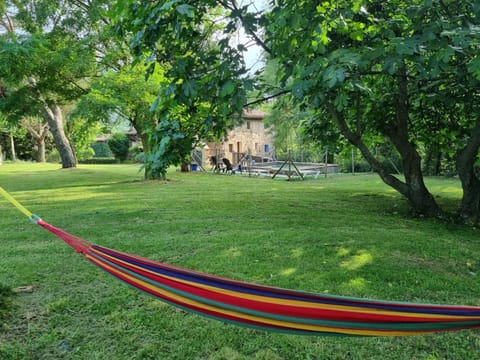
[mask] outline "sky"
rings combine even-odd
[[[245,54],[245,60],[247,68],[249,68],[252,74],[257,70],[261,69],[264,65],[263,58],[263,51],[259,45],[253,44],[248,47],[248,50]],[[250,11],[255,12],[261,11],[266,9],[268,5],[268,0],[247,0],[241,2],[240,6],[250,3],[249,7]],[[241,43],[245,43],[249,40],[245,33],[242,33],[238,36],[240,37],[239,42]]]

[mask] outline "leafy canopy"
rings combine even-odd
[[[246,76],[247,71],[243,59],[243,46],[234,47],[229,43],[236,28],[233,18],[219,7],[215,1],[184,1],[174,0],[165,2],[135,1],[120,1],[114,13],[118,21],[117,32],[122,37],[128,37],[137,63],[144,61],[148,64],[147,76],[154,73],[156,67],[161,67],[167,80],[159,89],[158,96],[151,109],[158,114],[158,126],[149,134],[151,154],[145,157],[156,168],[160,169],[160,176],[164,178],[167,165],[188,161],[192,148],[202,141],[223,137],[227,130],[242,113],[247,91],[252,89],[253,82]]]

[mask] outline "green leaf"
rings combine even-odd
[[[295,81],[292,86],[292,93],[296,98],[300,99],[303,97],[304,93],[304,81],[299,80],[295,80]]]
[[[337,82],[343,83],[345,79],[345,69],[343,68],[339,68],[341,69],[337,69],[335,73],[335,76],[337,80]]]
[[[388,57],[390,58],[386,58],[383,65],[383,70],[387,72],[388,74],[392,75],[396,74],[398,67],[397,58]]]
[[[323,78],[329,88],[332,88],[338,84],[340,84],[344,82],[345,78],[345,70],[342,68],[336,69],[332,66],[328,67],[330,68],[327,68],[324,74]]]
[[[364,32],[363,30],[359,30],[351,33],[350,36],[351,39],[357,41],[362,41],[364,38]]]
[[[150,112],[154,112],[157,108],[159,104],[160,99],[161,98],[157,97],[152,104],[149,109]]]
[[[339,112],[341,112],[347,107],[348,103],[348,96],[344,94],[341,94],[337,96],[334,101],[334,104]]]
[[[172,6],[173,5],[178,3],[182,0],[171,0],[173,1],[169,1],[163,4],[160,9],[162,11],[170,9]]]
[[[225,97],[233,93],[235,86],[234,82],[230,80],[227,81],[227,82],[223,84],[221,88],[220,95],[221,97]]]
[[[169,144],[171,140],[170,136],[168,134],[161,139],[159,146],[159,153],[161,154],[165,154],[167,150]]]
[[[186,4],[181,4],[176,7],[176,11],[182,15],[192,18],[194,17],[194,10],[193,6]]]
[[[186,97],[191,97],[193,98],[197,96],[196,86],[195,81],[191,80],[186,80],[182,85],[183,92]]]
[[[415,53],[419,43],[418,39],[414,38],[396,38],[391,40],[391,42],[396,52],[401,55],[412,55]]]
[[[480,80],[480,57],[476,57],[467,65],[468,71],[475,76],[476,79]]]

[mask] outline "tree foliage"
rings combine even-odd
[[[2,53],[2,61],[0,65],[0,79],[7,87],[7,94],[0,102],[1,111],[7,113],[11,122],[28,115],[35,116],[43,115],[48,122],[62,160],[62,167],[76,167],[75,155],[64,130],[64,117],[61,106],[76,99],[85,92],[85,79],[95,74],[95,54],[93,45],[85,30],[86,21],[80,21],[79,13],[84,12],[83,8],[74,2],[46,0],[36,1],[21,0],[13,2],[8,0],[2,18],[13,19],[10,23],[16,25],[0,37],[0,46]],[[10,10],[11,14],[5,13]]]
[[[462,216],[477,221],[480,209],[480,181],[475,171],[475,164],[480,144],[480,124],[476,99],[480,69],[480,62],[477,57],[479,44],[479,6],[474,2],[459,3],[444,0],[388,1],[371,0],[339,1],[280,0],[273,2],[268,13],[251,13],[248,5],[240,7],[236,1],[173,1],[155,2],[133,0],[122,2],[117,12],[120,35],[131,34],[131,46],[136,55],[144,55],[152,66],[159,64],[166,67],[166,76],[171,82],[163,88],[156,104],[160,117],[180,129],[173,120],[172,113],[179,117],[182,112],[191,119],[206,115],[198,111],[200,104],[211,104],[209,110],[216,110],[221,120],[232,113],[225,107],[241,108],[246,98],[240,95],[245,88],[241,52],[244,48],[233,46],[227,36],[240,27],[278,63],[278,94],[289,92],[296,103],[314,114],[316,121],[309,123],[310,129],[331,129],[330,134],[338,133],[359,149],[365,158],[384,181],[406,197],[416,212],[432,216],[443,213],[425,185],[422,170],[422,154],[435,147],[450,152],[463,185],[464,195],[460,212]],[[396,149],[402,161],[403,179],[393,175],[376,157],[371,147],[371,139],[380,139],[382,146]],[[215,126],[225,129],[226,121],[215,121]],[[215,47],[206,40],[213,37],[219,38]]]
[[[177,164],[188,160],[192,149],[201,141],[223,137],[227,129],[239,118],[246,100],[246,91],[252,88],[252,83],[247,77],[242,53],[245,49],[241,46],[236,47],[230,46],[230,38],[236,28],[234,18],[229,18],[217,5],[216,1],[173,1],[161,2],[139,1],[125,1],[120,3],[115,13],[118,20],[118,33],[121,37],[130,36],[130,45],[137,58],[137,62],[144,61],[150,66],[146,74],[151,74],[158,65],[163,68],[166,81],[160,88],[152,108],[158,115],[158,126],[149,135],[151,155],[146,157],[152,164],[152,168],[161,169],[162,178],[168,164]]]
[[[154,132],[158,123],[157,112],[152,110],[152,105],[157,97],[159,89],[165,81],[162,70],[159,66],[145,79],[146,67],[141,65],[133,66],[127,63],[116,70],[108,70],[100,77],[92,82],[89,93],[81,97],[74,116],[86,118],[91,122],[99,122],[105,124],[112,122],[112,118],[126,119],[136,131],[142,142],[143,151],[148,155],[150,151],[150,133]],[[163,176],[150,170],[150,162],[144,162],[146,178],[157,178]]]
[[[129,146],[129,140],[127,136],[122,132],[114,133],[111,138],[108,139],[108,145],[110,149],[114,155],[116,159],[122,162],[126,160],[128,156]]]
[[[25,117],[20,121],[21,126],[25,128],[30,134],[36,143],[37,156],[36,157],[37,162],[42,163],[46,161],[46,150],[45,141],[49,133],[49,129],[48,124],[43,118],[30,116],[29,117]]]
[[[280,63],[279,78],[299,104],[329,116],[318,117],[319,123],[329,127],[333,124],[347,140],[359,148],[364,156],[385,182],[404,195],[417,212],[427,215],[436,215],[442,212],[424,184],[421,163],[421,151],[436,145],[449,150],[456,161],[458,172],[464,186],[464,204],[460,211],[463,216],[476,220],[479,213],[479,197],[472,194],[478,193],[479,179],[475,175],[474,160],[478,152],[480,123],[476,97],[478,86],[479,7],[474,2],[416,1],[411,2],[397,1],[326,1],[322,2],[285,0],[277,2],[266,19],[266,43],[270,50],[270,55]],[[373,135],[390,143],[402,157],[404,180],[391,175],[375,156],[365,139]],[[466,198],[472,199],[467,206]]]
[[[422,170],[435,171],[441,166],[457,172],[462,183],[463,197],[459,213],[465,219],[478,222],[480,213],[480,182],[478,171],[480,140],[480,106],[477,100],[480,81],[480,5],[475,1],[456,2],[443,0],[386,1],[374,0],[335,1],[279,0],[271,3],[267,11],[257,13],[233,0],[173,0],[169,1],[125,0],[116,2],[95,0],[89,2],[42,0],[34,2],[22,0],[8,3],[17,8],[14,19],[22,24],[25,34],[2,36],[2,60],[0,64],[1,98],[4,114],[13,117],[45,105],[56,105],[76,98],[85,87],[85,75],[95,69],[91,65],[94,54],[99,58],[103,76],[92,84],[90,107],[103,117],[111,116],[111,111],[120,113],[137,126],[146,150],[146,172],[150,178],[164,178],[169,165],[188,161],[191,149],[202,140],[221,139],[239,117],[255,83],[249,78],[243,57],[248,41],[255,41],[276,64],[275,79],[266,91],[265,99],[288,93],[300,110],[310,115],[304,123],[309,137],[330,144],[345,140],[356,146],[383,181],[405,196],[417,213],[430,216],[444,214],[425,184]],[[395,176],[376,155],[373,147],[380,147],[400,158],[403,177]],[[233,41],[240,28],[249,36],[245,41]],[[12,26],[11,17],[3,17],[0,25],[7,29]],[[111,38],[110,17],[115,19],[115,42]],[[150,82],[140,84],[143,70]],[[16,99],[23,100],[14,106]]]

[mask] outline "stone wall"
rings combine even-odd
[[[250,155],[257,158],[271,159],[274,157],[273,136],[272,129],[266,129],[264,125],[264,119],[267,114],[260,111],[252,110],[244,113],[244,121],[242,125],[236,127],[232,130],[228,132],[226,140],[221,143],[207,143],[207,147],[205,151],[205,162],[208,167],[210,158],[214,156],[221,160],[223,158],[229,159],[232,164],[237,164],[244,155]]]

